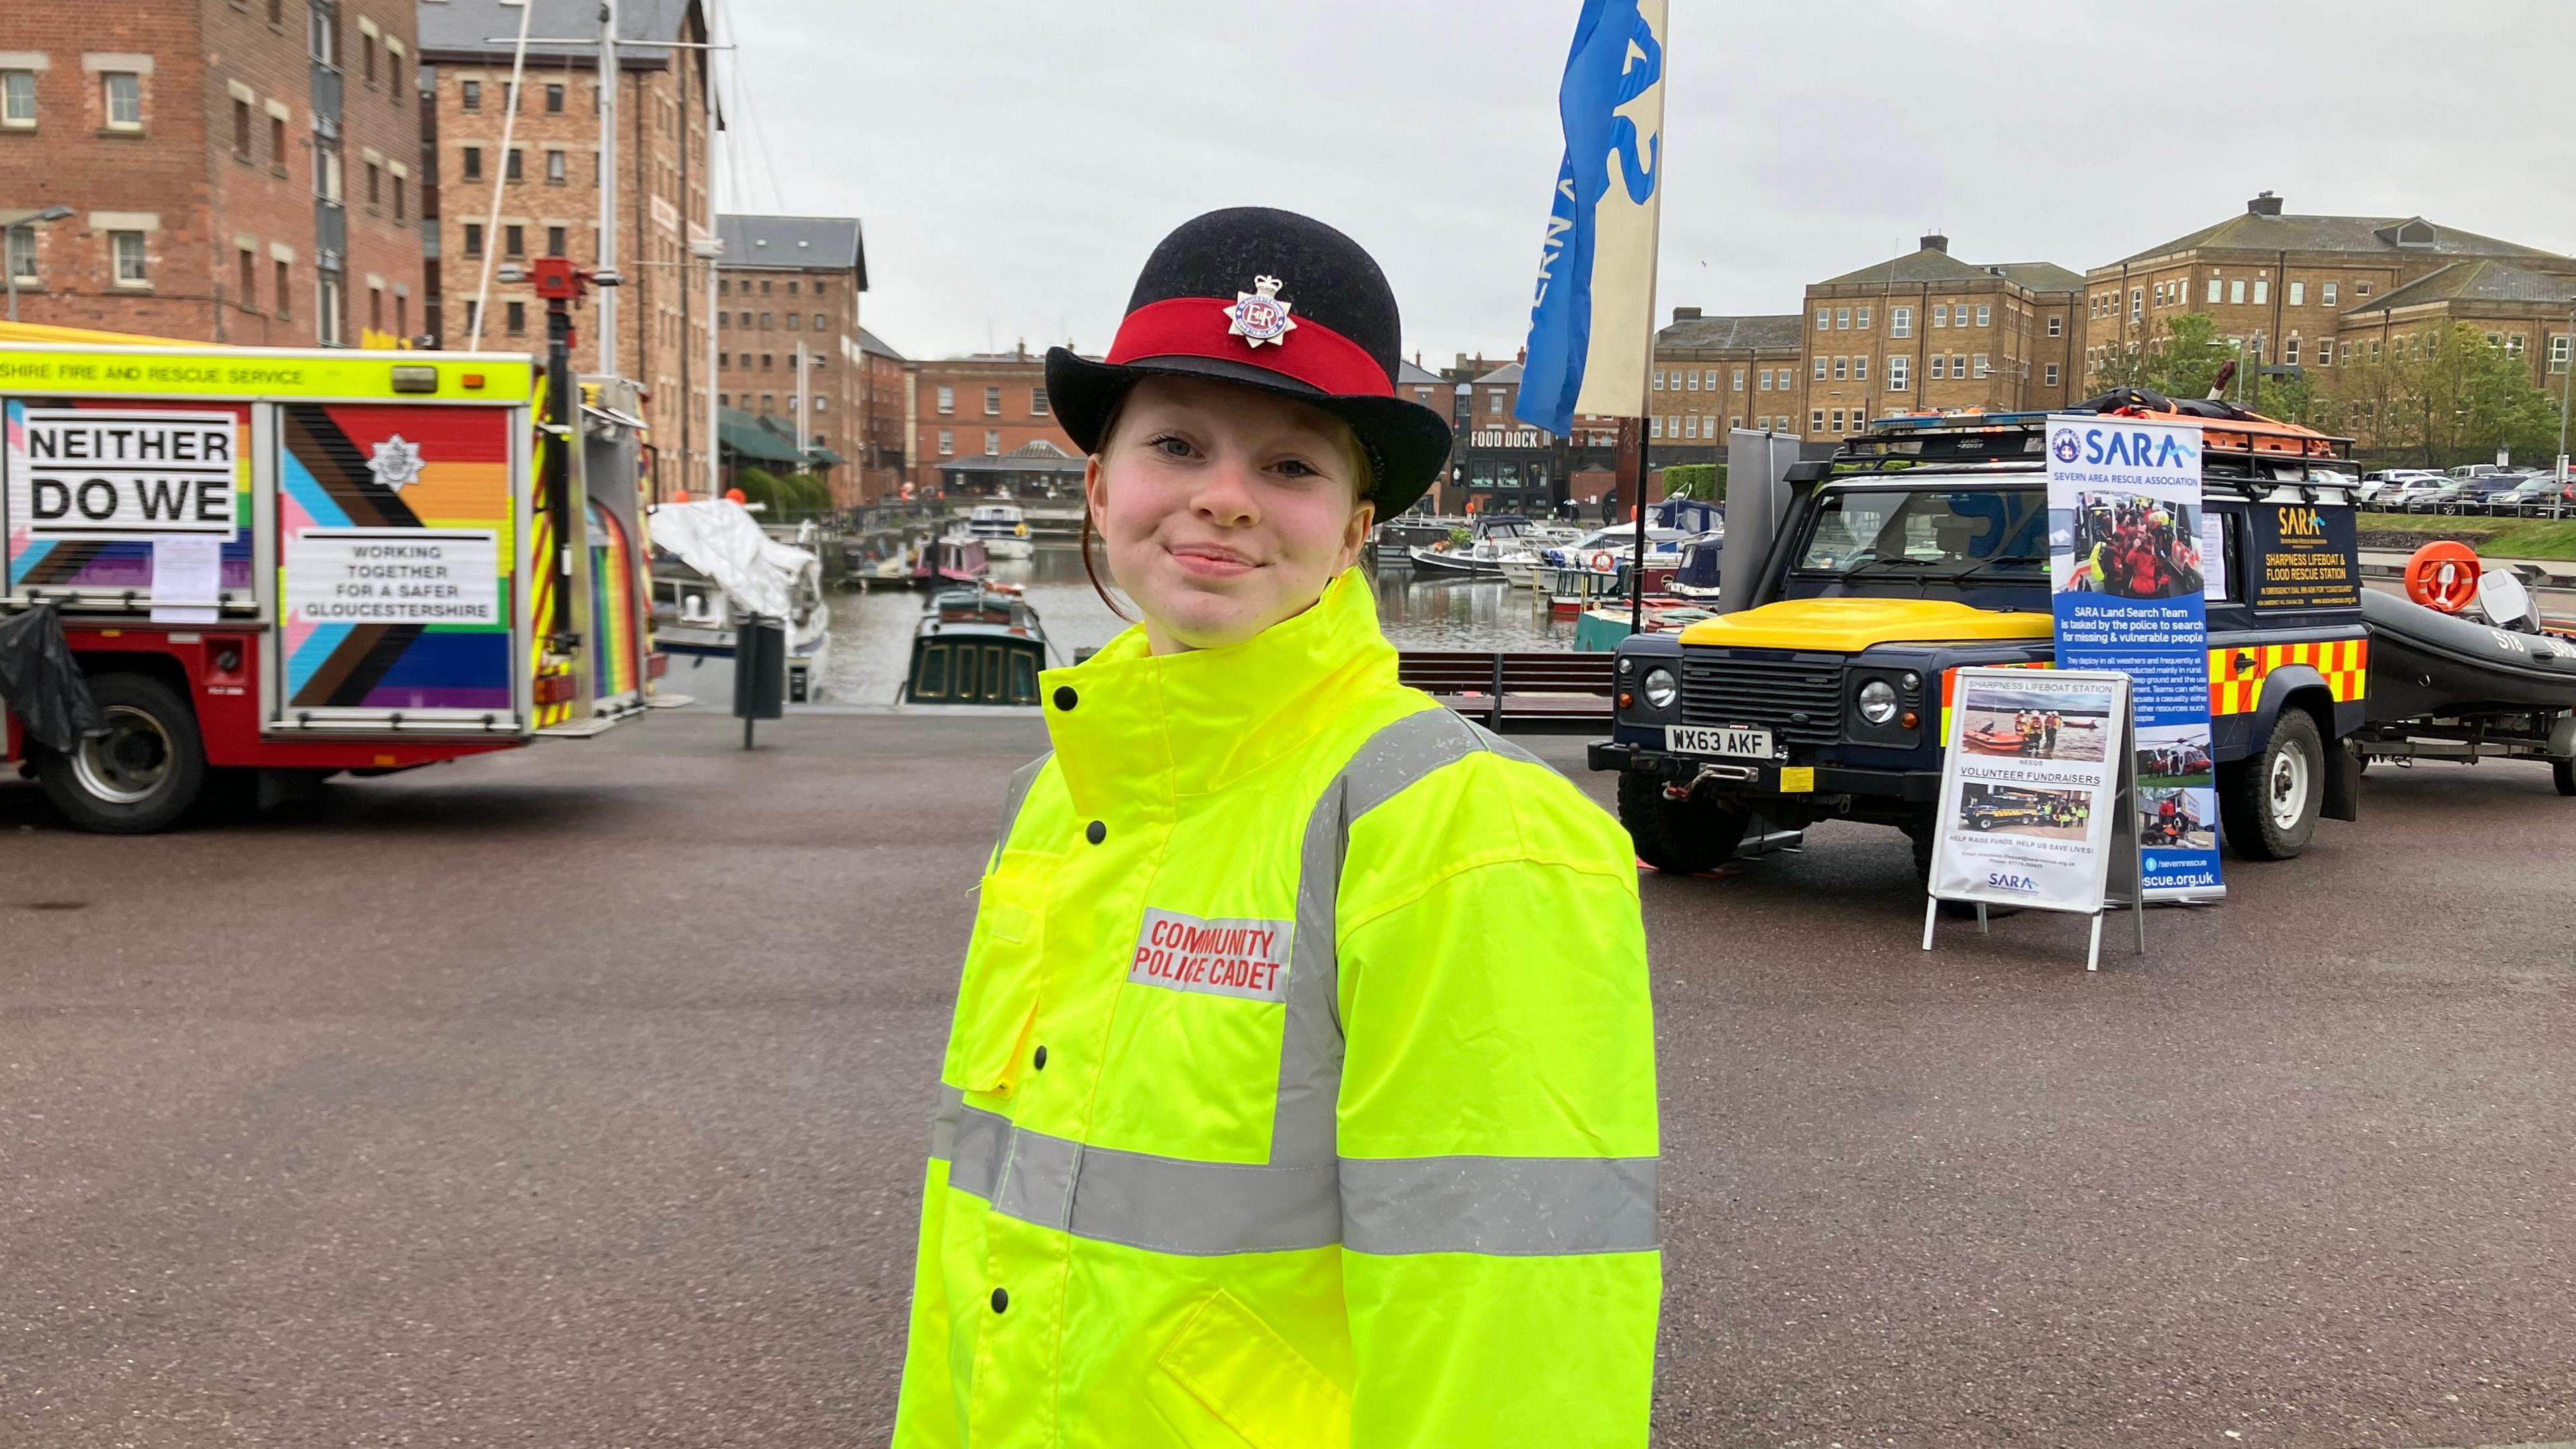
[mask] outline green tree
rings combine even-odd
[[[1665,497],[1715,501],[1722,497],[1724,489],[1725,465],[1713,464],[1673,464],[1661,470]]]
[[[2366,451],[2434,467],[2489,459],[2500,445],[2531,461],[2554,456],[2557,419],[2551,398],[2532,382],[2527,361],[2490,342],[2473,324],[2455,323],[2448,327],[2392,336],[2375,352],[2350,351],[2333,381],[2332,402],[2337,415]]]
[[[2323,429],[2328,408],[2312,377],[2302,371],[2262,379],[2257,409],[2263,415],[2281,421]]]
[[[2129,346],[2111,348],[2094,366],[2091,385],[2097,393],[2124,387],[2140,387],[2172,397],[2201,397],[2207,395],[2224,363],[2238,354],[2234,347],[2216,337],[2215,318],[2203,313],[2187,313],[2164,318],[2161,333],[2141,347]]]

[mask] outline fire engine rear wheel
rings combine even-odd
[[[139,834],[169,829],[197,802],[208,772],[193,710],[180,693],[151,676],[112,672],[92,678],[88,687],[108,726],[106,735],[81,741],[70,753],[40,752],[38,776],[52,804],[77,828],[102,833]]]
[[[2314,718],[2300,708],[2284,708],[2261,754],[2221,769],[2217,788],[2226,842],[2237,855],[2248,860],[2286,860],[2300,855],[2312,839],[2322,807],[2324,746]]]
[[[1751,813],[1707,799],[1675,801],[1664,798],[1660,777],[1631,770],[1620,774],[1618,790],[1619,818],[1632,837],[1638,857],[1662,873],[1687,875],[1713,870],[1734,856],[1750,825]]]

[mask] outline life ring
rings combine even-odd
[[[2407,594],[2415,602],[2448,614],[2458,614],[2478,596],[2481,574],[2480,560],[2473,547],[2455,540],[2437,540],[2418,549],[2410,558],[2403,572]]]
[[[1601,550],[1592,555],[1589,563],[1590,571],[1598,573],[1609,573],[1615,571],[1616,559],[1612,553],[1606,550]]]

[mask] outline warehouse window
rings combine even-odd
[[[461,149],[461,174],[464,179],[470,181],[482,179],[483,174],[483,150],[477,146],[468,146]]]
[[[1892,392],[1904,392],[1908,390],[1911,358],[1900,356],[1888,358],[1887,377],[1887,389]]]
[[[1825,412],[1821,409],[1816,409],[1811,412],[1811,432],[1822,433],[1825,427]]]
[[[1983,328],[1989,326],[1991,322],[1991,304],[1980,304],[1976,310],[1976,326]]]
[[[2338,284],[2334,282],[2326,282],[2321,284],[2320,291],[2320,301],[2323,306],[2332,307],[2337,305]]]
[[[130,287],[149,286],[149,280],[145,234],[138,230],[121,230],[109,232],[113,265],[113,277],[116,285]]]
[[[1046,389],[1042,388],[1032,388],[1030,408],[1032,415],[1042,417],[1051,415],[1049,398]]]
[[[1852,317],[1852,310],[1846,307],[1836,309],[1836,318],[1835,325],[1837,330],[1850,330]]]
[[[480,258],[484,251],[484,228],[482,223],[464,223],[462,230],[462,247],[463,255],[469,258]]]
[[[2054,362],[2044,365],[2043,380],[2045,386],[2053,387],[2058,385],[2060,378],[2060,366]]]
[[[2331,367],[2334,363],[2335,343],[2332,338],[2318,340],[2316,351],[2316,362],[2319,367]]]
[[[508,334],[517,335],[525,333],[527,320],[526,303],[514,300],[505,303],[505,327]]]
[[[545,184],[559,186],[567,184],[567,154],[563,149],[549,149],[546,154]]]
[[[2246,279],[2239,278],[2230,280],[2228,301],[2234,305],[2240,305],[2246,303]]]
[[[1864,306],[1857,309],[1854,326],[1858,330],[1868,330],[1872,324],[1872,308]]]
[[[2219,276],[2212,276],[2207,282],[2206,304],[2214,305],[2222,302],[2224,282]]]
[[[1746,369],[1742,367],[1735,367],[1732,372],[1732,391],[1741,392],[1746,390]]]
[[[1929,360],[1929,377],[1935,380],[1945,379],[1947,375],[1947,360],[1945,354],[1933,354]]]
[[[524,174],[523,162],[524,154],[523,148],[514,147],[505,155],[505,178],[511,182],[519,182],[523,180]]]
[[[2305,305],[2306,284],[2302,281],[2293,281],[2287,283],[2287,305],[2296,307]]]
[[[139,75],[129,72],[106,72],[102,77],[107,129],[123,131],[139,131],[142,127]]]
[[[1935,328],[1946,328],[1949,324],[1949,307],[1945,304],[1934,305],[1931,311],[1931,326]]]
[[[998,456],[1001,451],[1000,443],[1001,433],[996,430],[988,430],[985,434],[985,443],[984,452],[986,456]]]
[[[1821,355],[1813,358],[1813,378],[1819,381],[1826,380],[1828,376],[1829,359]]]
[[[1001,411],[1001,390],[999,386],[989,386],[985,389],[984,404],[984,412],[986,416],[998,416]]]
[[[481,110],[482,94],[481,81],[467,78],[460,83],[460,108],[466,111],[477,111]]]
[[[2258,277],[2254,282],[2252,300],[2255,305],[2263,305],[2268,303],[2269,278]]]
[[[942,385],[937,388],[936,407],[937,412],[943,415],[954,414],[954,387]]]
[[[520,224],[510,224],[503,227],[503,254],[508,257],[519,258],[525,256],[525,227]]]
[[[562,114],[565,108],[566,86],[561,83],[548,83],[545,87],[545,111],[550,114]]]
[[[16,128],[34,127],[37,123],[35,74],[32,70],[13,69],[0,72],[0,125]]]
[[[1816,330],[1820,332],[1830,330],[1833,310],[1829,307],[1819,307],[1816,314]]]
[[[550,225],[547,229],[547,246],[546,255],[552,257],[567,257],[567,227],[559,225]]]
[[[2046,335],[2053,338],[2062,336],[2064,328],[2064,317],[2052,315],[2047,319]]]
[[[1913,330],[1914,308],[1908,307],[1892,307],[1891,312],[1891,337],[1908,338],[1912,336]]]
[[[1870,358],[1865,355],[1854,357],[1852,364],[1852,376],[1855,381],[1865,382],[1869,380],[1869,372]]]
[[[291,278],[291,263],[281,259],[274,262],[274,286],[275,314],[281,319],[288,319],[292,317],[291,304],[292,291]]]

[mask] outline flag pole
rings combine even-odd
[[[1637,427],[1634,543],[1632,569],[1632,635],[1642,634],[1646,560],[1646,496],[1650,462],[1650,418],[1656,355],[1660,250],[1660,222],[1663,180],[1669,173],[1669,152],[1662,150],[1662,142],[1669,137],[1669,107],[1659,103],[1655,144],[1654,183],[1655,224],[1651,231],[1645,294],[1645,354],[1641,377],[1641,404]],[[1665,17],[1667,32],[1661,39],[1665,55],[1669,55],[1669,9]],[[1661,99],[1668,101],[1670,92],[1667,86]]]

